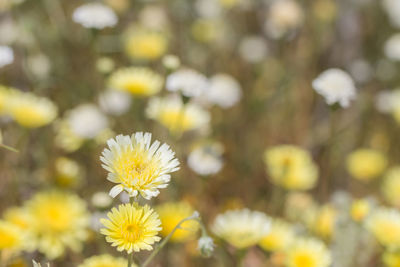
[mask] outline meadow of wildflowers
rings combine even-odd
[[[400,267],[400,0],[68,0],[0,0],[0,267],[225,267]]]

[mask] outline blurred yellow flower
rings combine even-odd
[[[355,178],[359,180],[366,181],[373,179],[382,174],[385,169],[387,165],[387,161],[385,155],[379,151],[372,149],[358,149],[350,154],[347,159],[347,167],[350,174]]]
[[[164,55],[167,49],[167,39],[163,33],[157,31],[142,29],[136,29],[127,34],[125,42],[125,49],[129,57],[133,59],[144,60],[154,60],[159,58]]]
[[[386,267],[399,267],[400,265],[400,253],[396,252],[394,252],[386,251],[383,255],[382,260]]]
[[[106,254],[102,254],[104,255],[93,256],[86,259],[77,267],[126,267],[128,264],[127,260],[123,258],[117,257],[119,258]],[[130,267],[136,267],[135,263]]]
[[[156,140],[151,145],[151,133],[146,133],[138,132],[129,136],[118,135],[115,139],[111,139],[107,141],[108,148],[104,149],[100,158],[103,163],[102,167],[109,171],[107,179],[112,182],[118,184],[111,189],[110,196],[115,197],[125,189],[132,198],[140,194],[145,198],[149,199],[156,196],[160,193],[158,189],[167,187],[170,180],[170,173],[179,170],[179,161],[175,158],[175,154],[166,143],[160,146],[160,142]]]
[[[400,166],[398,166],[390,169],[385,175],[384,182],[383,180],[382,187],[382,192],[385,199],[392,205],[397,206],[395,207],[400,207]]]
[[[89,215],[84,201],[77,196],[73,194],[54,191],[37,193],[33,198],[26,203],[27,209],[31,218],[29,231],[30,231],[36,248],[50,259],[56,258],[60,256],[64,253],[67,247],[75,251],[79,251],[82,247],[82,242],[87,238],[87,228],[89,224]]]
[[[146,112],[148,117],[157,121],[169,130],[172,134],[179,134],[188,131],[203,128],[205,128],[210,120],[210,114],[205,110],[196,104],[192,103],[183,104],[182,100],[178,97],[172,96],[171,97],[161,98],[152,98],[149,102]]]
[[[318,167],[313,161],[309,152],[301,148],[291,145],[279,145],[266,150],[264,154],[264,159],[269,174],[273,183],[289,190],[307,190],[314,187],[318,177]]]
[[[400,214],[398,210],[394,209],[386,208],[382,207],[372,211],[370,216],[366,219],[365,226],[375,237],[382,245],[391,248],[400,246]]]
[[[286,252],[286,265],[284,266],[291,267],[326,267],[330,266],[331,262],[331,256],[329,251],[324,244],[324,243],[316,239],[310,238],[298,238]]]
[[[24,230],[28,229],[30,225],[30,217],[28,212],[26,208],[20,207],[11,207],[6,210],[3,215],[4,220],[13,224]]]
[[[136,96],[150,96],[158,93],[162,88],[164,82],[162,77],[158,74],[147,68],[141,67],[130,67],[128,68],[122,68],[112,73],[109,79],[109,86],[113,89],[122,91],[130,93]]]
[[[293,226],[286,222],[282,220],[278,219],[273,219],[270,232],[260,241],[259,245],[265,250],[274,252],[278,251],[282,251],[288,247],[294,239],[295,234]]]
[[[357,222],[359,222],[363,221],[366,216],[367,216],[371,209],[371,206],[367,199],[359,199],[354,201],[353,202],[351,206],[350,213],[350,214],[353,220]]]
[[[323,205],[317,212],[315,220],[313,224],[312,229],[316,234],[325,239],[330,239],[333,234],[334,229],[335,225],[336,215],[336,210],[330,205]]]
[[[105,227],[100,230],[101,233],[106,236],[106,240],[113,246],[116,246],[118,251],[127,251],[127,253],[137,252],[141,250],[151,250],[153,249],[152,245],[161,239],[157,236],[158,232],[162,229],[160,220],[157,213],[147,205],[142,207],[136,204],[123,204],[118,206],[118,208],[113,208],[107,215],[109,219],[101,219],[100,221]]]
[[[199,41],[202,42],[207,43],[215,41],[218,35],[220,27],[221,26],[219,22],[215,20],[207,19],[197,19],[193,24],[191,28],[191,32],[194,38]]]
[[[187,202],[168,202],[160,205],[155,209],[159,215],[162,225],[162,229],[160,233],[163,237],[168,236],[179,222],[183,219],[187,218],[193,214],[194,210]],[[191,220],[183,223],[182,228],[175,231],[170,240],[174,242],[183,242],[194,239],[198,228],[198,222]]]
[[[226,241],[230,244],[239,249],[243,249],[258,244],[270,231],[270,227],[271,223],[269,218],[264,213],[256,211],[251,211],[247,209],[240,210],[236,210],[228,211],[217,216],[212,226],[212,229],[215,234]]]
[[[67,187],[74,186],[75,186],[80,183],[81,175],[81,170],[77,162],[68,158],[64,157],[58,157],[55,162],[56,180],[59,185]]]
[[[24,233],[22,229],[11,223],[6,221],[0,220],[0,253],[2,250],[17,251],[23,249],[24,245]]]
[[[81,147],[85,140],[84,138],[80,137],[72,131],[72,129],[70,125],[67,120],[63,119],[63,120],[56,121],[55,125],[56,135],[55,140],[55,144],[60,148],[68,152],[73,152],[77,150]]]

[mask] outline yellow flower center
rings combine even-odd
[[[71,218],[68,213],[68,209],[67,211],[64,206],[59,203],[48,203],[49,207],[43,207],[39,212],[39,218],[41,218],[41,224],[44,229],[50,228],[49,229],[49,230],[56,231],[62,231],[66,230],[70,226],[71,220]]]
[[[137,224],[132,223],[127,225],[126,226],[122,232],[122,235],[125,240],[129,242],[134,242],[140,239],[143,233],[143,228],[142,226]]]
[[[145,95],[149,94],[150,89],[148,83],[148,82],[140,80],[132,79],[128,79],[123,83],[122,88],[123,88],[127,91],[133,94],[140,95]]]
[[[186,130],[192,128],[194,123],[193,122],[192,118],[188,117],[186,111],[181,109],[182,110],[169,110],[163,111],[160,115],[160,122],[168,128],[173,132],[178,132]]]
[[[316,263],[314,257],[313,257],[307,253],[299,253],[299,254],[295,256],[294,262],[296,267],[315,267],[316,265]]]

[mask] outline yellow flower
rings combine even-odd
[[[274,184],[278,185],[290,190],[307,190],[313,188],[318,178],[318,167],[313,161],[310,154],[305,150],[295,146],[289,145],[281,145],[266,150],[264,154],[264,160],[266,164],[268,172]]]
[[[188,217],[192,215],[194,211],[192,207],[188,203],[184,202],[171,202],[160,205],[156,209],[157,213],[159,214],[163,230],[159,233],[165,238],[175,227],[181,220]],[[174,242],[184,242],[193,239],[198,229],[198,223],[192,220],[185,222],[181,225],[183,229],[178,229],[172,236],[170,240]]]
[[[251,211],[247,209],[238,210],[228,211],[217,216],[212,226],[213,232],[218,236],[237,248],[242,249],[258,244],[270,231],[270,220],[263,212]]]
[[[393,247],[400,247],[400,214],[398,210],[387,208],[382,207],[372,211],[370,216],[367,219],[365,223],[366,228],[371,232],[380,243],[384,246],[392,248]]]
[[[159,32],[150,30],[142,29],[138,29],[130,31],[127,36],[125,42],[125,49],[127,53],[132,59],[145,60],[154,60],[159,58],[166,52],[167,48],[167,40],[164,34]]]
[[[87,229],[89,222],[89,215],[87,211],[85,202],[75,195],[71,194],[54,191],[37,193],[32,199],[27,202],[26,206],[31,218],[29,232],[30,230],[36,248],[50,259],[56,258],[62,255],[67,247],[75,251],[79,251],[82,246],[81,242],[85,240],[87,236]]]
[[[199,106],[193,103],[188,103],[184,105],[179,97],[171,96],[172,97],[160,98],[152,98],[149,103],[146,112],[147,116],[152,119],[157,121],[169,130],[172,134],[179,134],[187,131],[194,130],[207,127],[210,120],[210,114]]]
[[[12,116],[15,121],[21,125],[28,128],[35,128],[40,127],[46,125],[50,123],[56,118],[57,114],[57,108],[49,99],[42,97],[38,97],[31,93],[13,93],[8,101],[7,105],[7,109],[8,113]]]
[[[59,185],[68,187],[69,186],[76,186],[79,182],[81,178],[81,170],[77,162],[68,158],[64,157],[60,157],[56,159],[55,164],[56,178],[57,182]]]
[[[293,227],[288,223],[282,220],[278,219],[273,219],[270,232],[261,240],[259,244],[264,250],[273,252],[280,251],[284,250],[290,245],[294,238],[295,233]]]
[[[331,262],[331,257],[330,253],[324,244],[324,243],[316,239],[310,238],[300,238],[295,241],[290,248],[286,251],[286,267],[326,267],[330,266]]]
[[[138,132],[130,136],[119,135],[114,139],[107,140],[108,148],[104,149],[100,158],[103,163],[102,167],[109,171],[107,179],[112,182],[118,184],[111,189],[110,194],[113,198],[125,189],[133,198],[140,193],[144,198],[149,199],[156,196],[160,193],[158,189],[167,187],[170,180],[170,173],[179,170],[179,161],[175,158],[175,154],[166,143],[160,146],[160,142],[156,140],[151,145],[151,133],[146,133]]]
[[[77,150],[81,147],[85,140],[84,138],[80,137],[72,131],[71,127],[68,122],[67,120],[60,120],[55,122],[55,129],[57,133],[55,138],[55,142],[58,147],[68,152],[73,152]]]
[[[367,216],[371,209],[370,204],[367,200],[364,199],[354,200],[351,206],[350,213],[353,220],[357,222],[361,222]]]
[[[126,267],[128,264],[127,260],[123,258],[118,258],[107,254],[102,254],[104,255],[93,256],[84,260],[84,262],[77,266],[80,267]],[[136,267],[135,263],[130,267]]]
[[[126,250],[128,253],[137,252],[141,250],[151,250],[153,249],[152,245],[161,239],[157,236],[158,232],[162,229],[158,214],[153,211],[148,205],[142,207],[136,204],[125,204],[119,205],[118,209],[114,207],[107,215],[109,219],[101,219],[101,223],[107,228],[101,228],[101,233],[106,236],[107,242],[112,243],[112,246],[116,246],[118,251]]]
[[[400,267],[400,253],[398,252],[390,252],[388,251],[383,254],[383,263],[384,263],[386,267]]]
[[[387,165],[387,161],[385,155],[379,151],[371,149],[358,149],[350,154],[347,159],[347,167],[349,172],[354,178],[365,181],[368,181],[382,174],[385,169]]]
[[[30,217],[28,212],[26,208],[18,207],[11,207],[4,212],[3,216],[5,221],[9,222],[17,226],[22,229],[28,229],[30,225]]]
[[[330,205],[324,205],[324,206],[320,208],[316,215],[316,218],[312,227],[315,233],[321,237],[327,239],[331,238],[331,237],[333,233],[335,224],[336,216],[336,210]]]
[[[0,221],[0,252],[3,250],[18,251],[22,249],[23,249],[24,243],[24,233],[22,229],[12,223],[1,220]]]
[[[162,89],[163,83],[163,78],[159,74],[155,73],[148,68],[140,67],[129,67],[120,69],[112,73],[109,79],[109,84],[112,89],[118,90],[130,93],[136,96],[150,96],[158,93]]]
[[[199,41],[201,42],[208,43],[215,41],[219,35],[221,27],[221,23],[218,21],[210,19],[197,19],[193,24],[191,27],[191,32],[194,38]]]
[[[395,207],[400,207],[400,168],[398,165],[397,167],[391,168],[387,173],[385,176],[384,181],[382,185],[382,191],[383,195],[388,202],[392,205],[397,206]]]

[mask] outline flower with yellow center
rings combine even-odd
[[[382,260],[386,267],[400,267],[400,254],[398,251],[392,252],[388,251],[383,254]]]
[[[47,258],[52,259],[59,257],[65,252],[67,247],[75,251],[79,251],[82,247],[82,243],[87,237],[87,230],[89,223],[89,215],[87,211],[85,202],[77,196],[72,194],[54,191],[37,193],[33,198],[26,203],[27,210],[31,219],[30,224],[29,231],[36,248],[41,252],[45,254]]]
[[[157,236],[158,232],[162,229],[160,220],[157,213],[147,205],[142,207],[136,204],[122,204],[117,208],[113,208],[107,215],[109,219],[101,219],[101,223],[106,227],[100,230],[101,233],[106,236],[106,241],[117,248],[118,251],[127,251],[127,253],[137,252],[141,250],[151,250],[153,249],[152,245],[161,239]]]
[[[157,213],[159,214],[163,229],[161,230],[160,234],[164,237],[168,236],[179,222],[184,219],[192,215],[194,211],[192,207],[188,203],[184,202],[169,202],[161,205],[156,208]],[[198,229],[198,223],[192,220],[184,222],[185,223],[181,224],[181,228],[175,231],[175,233],[171,236],[170,240],[174,242],[183,242],[194,239],[196,232]]]
[[[133,59],[144,60],[154,60],[160,58],[166,52],[168,43],[165,35],[160,32],[151,30],[141,29],[136,29],[127,34],[125,42],[125,50],[129,57]]]
[[[22,229],[12,223],[1,220],[0,221],[0,253],[2,250],[17,251],[18,251],[24,248],[24,233]]]
[[[110,196],[114,197],[124,190],[128,192],[130,196],[135,197],[140,193],[144,198],[149,199],[156,196],[160,193],[158,189],[167,187],[170,180],[170,173],[179,170],[179,161],[175,158],[175,154],[166,143],[160,146],[160,142],[156,140],[151,145],[151,134],[139,132],[128,136],[118,135],[115,139],[111,139],[107,141],[108,148],[104,149],[100,158],[103,163],[102,167],[109,171],[107,179],[112,182],[118,184],[111,189]]]
[[[274,252],[278,251],[282,251],[290,245],[294,238],[295,233],[294,232],[294,228],[288,223],[282,220],[278,219],[273,219],[270,232],[261,240],[259,244],[264,250]]]
[[[382,152],[372,149],[358,149],[350,154],[347,159],[347,167],[350,174],[355,178],[359,180],[366,181],[372,180],[382,174],[385,169],[387,165],[387,160],[385,156]]]
[[[360,199],[353,201],[353,202],[350,209],[350,214],[353,220],[357,222],[359,222],[363,221],[366,216],[367,216],[371,209],[371,205],[368,200],[364,199]]]
[[[120,69],[112,73],[109,79],[109,84],[112,89],[118,90],[130,93],[136,96],[141,96],[145,97],[157,94],[162,88],[163,84],[163,78],[158,74],[154,72],[147,68],[141,67],[131,67]]]
[[[147,116],[152,119],[157,121],[169,130],[172,134],[179,134],[187,131],[199,129],[207,127],[210,120],[210,114],[199,106],[193,103],[184,104],[180,98],[176,96],[172,96],[164,98],[152,98],[149,102],[146,112]]]
[[[375,237],[383,246],[391,248],[400,246],[400,212],[395,209],[381,207],[372,211],[371,210],[371,215],[366,219],[365,226]]]
[[[330,253],[324,244],[324,243],[316,239],[310,238],[298,238],[288,249],[286,253],[286,265],[284,266],[291,267],[326,267],[330,266],[331,262],[331,257]]]
[[[251,211],[247,209],[238,210],[228,211],[217,216],[212,226],[212,229],[215,234],[226,241],[230,244],[239,249],[243,249],[258,244],[270,231],[270,227],[271,223],[269,218],[264,213],[256,211]]]
[[[289,190],[307,190],[312,188],[315,186],[318,176],[318,167],[313,161],[309,152],[301,148],[291,145],[280,145],[266,150],[264,154],[264,162],[266,163],[267,169],[273,183]]]
[[[400,166],[399,166],[391,168],[386,174],[381,189],[384,197],[390,204],[396,206],[396,207],[400,207]]]
[[[16,207],[11,207],[6,210],[3,215],[4,220],[13,224],[19,227],[20,228],[25,230],[29,228],[30,217],[28,212],[26,208]]]
[[[56,180],[59,185],[66,187],[71,187],[75,186],[80,183],[82,173],[81,169],[77,162],[71,159],[64,157],[58,157],[55,162]]]
[[[127,260],[123,258],[117,257],[119,258],[106,254],[102,254],[104,255],[93,256],[84,260],[78,267],[126,267],[128,264]],[[131,267],[136,267],[136,265],[132,263]]]
[[[11,117],[19,124],[24,127],[31,128],[35,128],[44,126],[52,122],[57,116],[57,108],[55,104],[48,99],[43,97],[38,97],[31,93],[13,93],[8,101],[7,106],[7,110]]]
[[[319,210],[316,215],[315,221],[314,222],[312,226],[312,229],[316,234],[325,239],[330,239],[334,231],[335,224],[336,218],[336,210],[330,205],[323,205]]]

